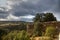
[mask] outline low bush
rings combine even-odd
[[[7,36],[3,37],[3,40],[30,40],[30,37],[28,35],[25,31],[13,31],[15,32],[10,32]]]

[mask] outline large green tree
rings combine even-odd
[[[43,20],[48,21],[57,21],[56,17],[52,14],[54,13],[46,13],[45,15],[45,19]]]
[[[44,22],[53,21],[57,21],[56,17],[52,14],[54,13],[45,13],[47,14],[41,13],[42,14],[37,13],[33,21],[36,22]]]
[[[40,22],[41,18],[40,20],[40,14],[38,12],[33,20],[35,21],[33,22]]]

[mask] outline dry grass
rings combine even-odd
[[[35,37],[33,38],[32,36],[31,40],[50,40],[50,37]]]

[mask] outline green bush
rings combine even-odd
[[[17,32],[19,31],[13,31],[15,32],[10,32],[8,35],[3,38],[3,40],[30,40],[30,38],[26,32],[25,31],[21,31]]]
[[[47,36],[54,37],[54,36],[56,33],[56,28],[53,26],[48,26],[46,30],[45,36]]]

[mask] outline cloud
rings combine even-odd
[[[60,10],[56,8],[59,8],[57,7],[58,5],[58,1],[60,0],[55,1],[57,0],[29,0],[25,1],[19,0],[14,0],[11,2],[15,2],[15,5],[13,6],[13,10],[12,10],[15,14],[16,16],[29,14],[33,14],[33,15],[37,12],[49,11],[58,12],[57,10],[58,10],[60,11]]]
[[[6,18],[8,20],[20,20],[27,21],[31,21],[34,15],[38,12],[53,12],[54,14],[58,19],[58,21],[60,17],[57,17],[60,15],[58,15],[60,12],[60,0],[7,0],[7,1],[6,5],[2,6],[1,6],[0,10],[0,14]],[[3,14],[1,14],[2,11]],[[30,16],[29,17],[29,15],[30,15]],[[31,15],[32,15],[32,16],[31,17]],[[29,18],[30,17],[32,18]],[[3,18],[2,17],[2,19],[3,19]]]
[[[31,15],[25,16],[19,16],[19,17],[12,15],[14,14],[8,14],[10,15],[5,18],[0,18],[0,21],[21,21],[32,22],[31,18],[32,19],[35,17]]]

